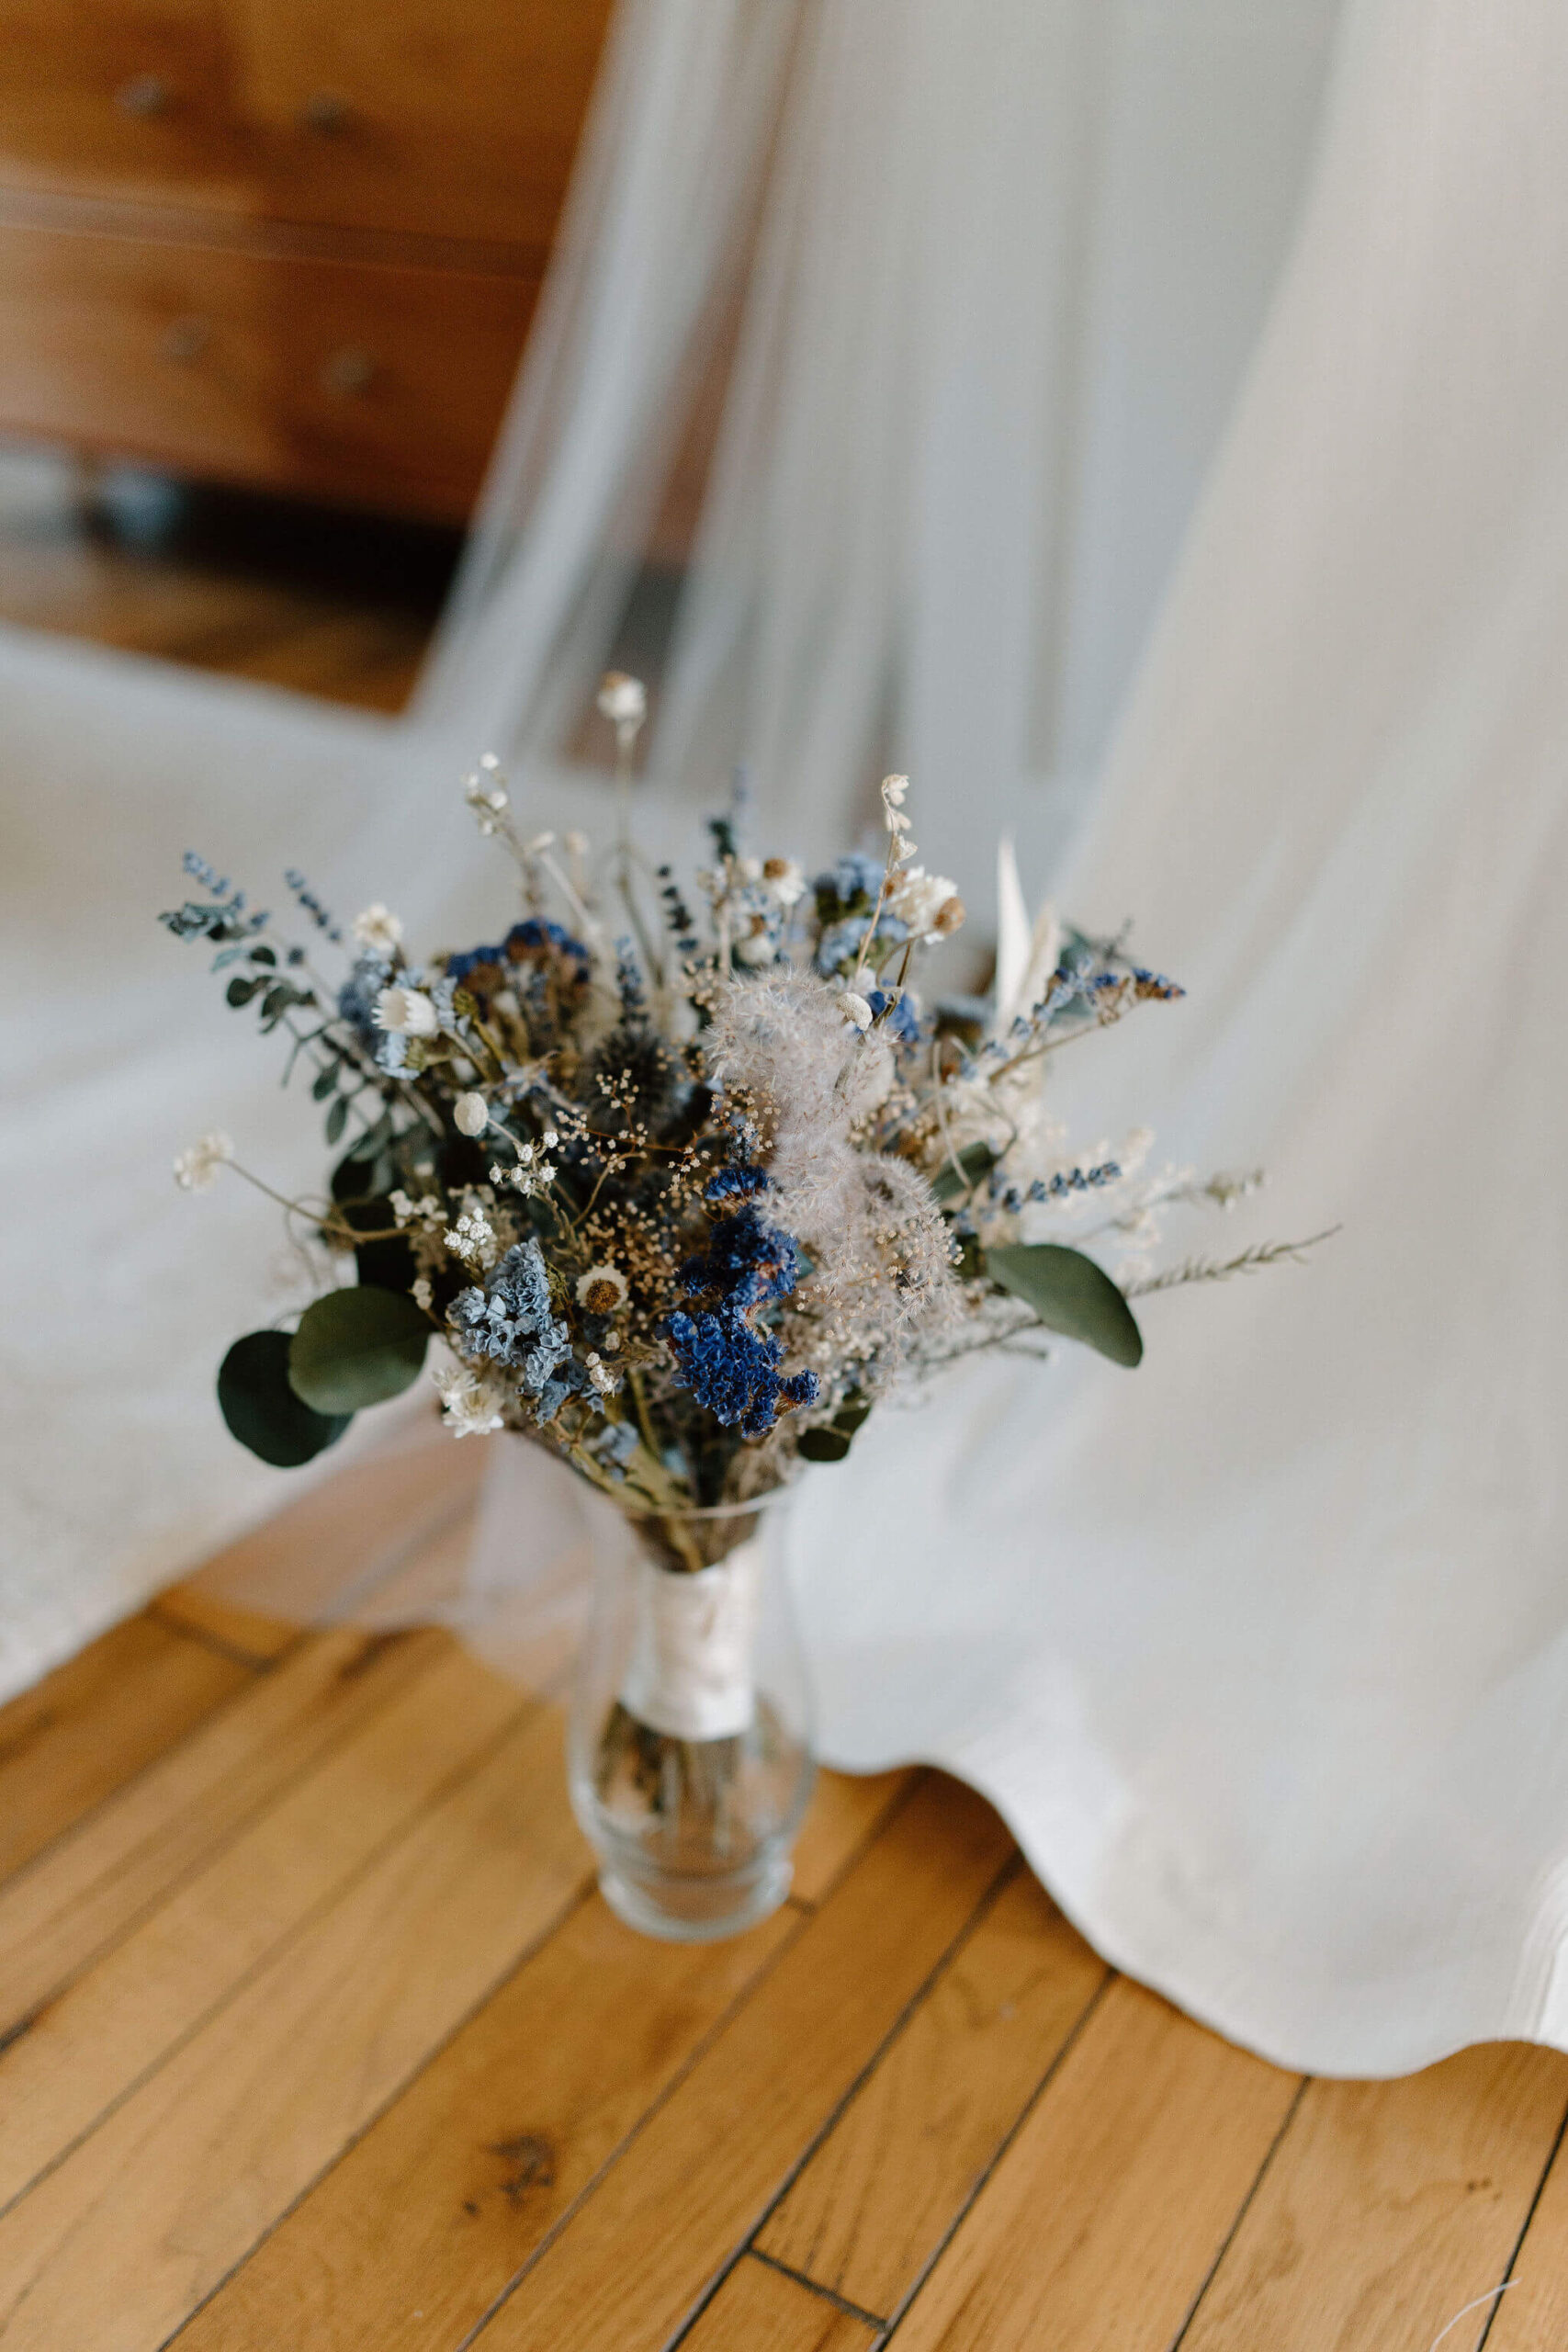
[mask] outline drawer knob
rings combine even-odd
[[[324,362],[321,371],[321,380],[324,390],[336,397],[348,398],[367,391],[378,371],[378,363],[373,354],[358,345],[344,345],[333,352]]]
[[[116,93],[115,103],[124,114],[141,119],[151,119],[166,113],[173,104],[174,93],[169,84],[159,74],[147,74],[135,76],[122,85]]]
[[[300,110],[300,119],[307,129],[321,135],[329,136],[341,132],[351,124],[353,109],[344,98],[330,89],[322,88],[310,92]]]
[[[164,358],[175,364],[188,365],[197,359],[207,348],[211,339],[211,323],[201,316],[191,315],[173,321],[162,337],[161,349]]]

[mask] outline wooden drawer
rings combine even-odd
[[[225,0],[0,0],[0,176],[5,182],[118,198],[188,202],[241,213],[255,209],[265,174],[242,120],[232,20]]]
[[[0,226],[0,431],[57,438],[164,462],[188,472],[457,520],[468,513],[511,384],[537,288],[532,277],[336,262],[28,227]]]
[[[278,162],[268,189],[268,209],[292,219],[548,244],[604,39],[611,0],[247,0],[246,107]]]
[[[552,233],[612,0],[0,0],[0,182],[118,199],[169,201],[263,218],[546,247]]]

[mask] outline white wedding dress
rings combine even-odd
[[[1326,134],[1303,231],[1061,888],[1076,915],[1111,927],[1133,912],[1144,949],[1190,991],[1061,1065],[1063,1112],[1100,1134],[1147,1120],[1167,1157],[1273,1174],[1244,1238],[1341,1227],[1309,1263],[1147,1303],[1148,1359],[1135,1375],[1081,1356],[955,1375],[937,1402],[881,1417],[803,1493],[796,1563],[830,1759],[862,1768],[923,1756],[991,1793],[1050,1886],[1108,1955],[1235,2036],[1292,2065],[1396,2072],[1472,2040],[1517,2033],[1568,2045],[1568,1594],[1561,1429],[1568,1398],[1562,1227],[1564,820],[1568,605],[1568,21],[1552,0],[1358,0],[1343,28]],[[479,919],[450,770],[461,755],[461,641],[434,675],[423,733],[16,639],[0,647],[7,807],[3,1035],[19,1085],[6,1127],[7,1612],[19,1679],[281,1491],[223,1439],[205,1389],[213,1358],[267,1295],[277,1228],[238,1186],[190,1202],[165,1192],[167,1157],[199,1126],[226,1124],[269,1174],[304,1179],[315,1161],[309,1120],[268,1092],[180,949],[147,926],[186,839],[263,896],[281,864],[306,865],[325,893],[395,894],[417,926]],[[807,628],[777,576],[746,483],[779,496],[795,461],[757,472],[759,377],[788,290],[775,278],[751,317],[705,527],[711,560],[752,604],[737,639],[704,590],[672,665],[669,717],[697,768],[755,728],[769,831],[821,839],[840,771],[903,724],[931,745],[936,823],[986,837],[1041,778],[1034,854],[1066,833],[1078,759],[1062,718],[986,750],[998,789],[973,798],[919,694],[863,709],[829,667],[814,734]],[[491,644],[520,581],[519,642],[587,661],[613,599],[592,556],[555,544],[568,594],[547,597],[529,539],[502,547],[496,515],[468,611]],[[841,613],[860,621],[909,609],[879,481]],[[1087,592],[1067,599],[1056,674],[1087,712],[1137,635],[1089,629]],[[522,1482],[550,1476],[513,1446],[492,1491],[475,1596],[491,1592]],[[539,804],[581,808],[594,790],[538,761]],[[533,689],[484,726],[527,746],[541,707]],[[796,792],[781,768],[792,706],[808,727]],[[627,40],[682,18],[634,9]]]

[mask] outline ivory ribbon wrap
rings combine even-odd
[[[672,1737],[704,1741],[733,1736],[748,1728],[753,1716],[752,1639],[757,1615],[761,1549],[754,1538],[720,1564],[692,1573],[671,1572],[641,1558],[634,1566],[634,1646],[619,1696],[630,1713],[652,1728]]]

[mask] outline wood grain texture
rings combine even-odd
[[[682,2352],[870,2352],[878,2332],[862,2317],[843,2311],[807,2287],[749,2256],[737,2265],[693,2326],[680,2339]]]
[[[753,1996],[711,2045],[585,2203],[544,2251],[480,2339],[487,2352],[651,2352],[664,2345],[755,2226],[1005,1867],[1011,1845],[992,1809],[959,1784],[933,1775],[922,1783],[793,1941]]]
[[[587,1857],[563,1798],[558,1724],[539,1710],[513,1726],[332,1905],[303,1925],[0,2222],[0,2341],[8,2352],[155,2352],[399,2091],[585,1887]]]
[[[181,2352],[299,2341],[317,2352],[346,2352],[370,2339],[381,2352],[457,2342],[484,2313],[724,2016],[802,1923],[790,1908],[736,1941],[707,1947],[665,1946],[632,1935],[594,1894],[491,2001],[179,2337]],[[856,1780],[824,1774],[803,1834],[808,1886],[823,1894],[908,1781],[903,1773]]]
[[[1292,2105],[1297,2080],[1220,2041],[1142,1988],[1122,1981],[1110,1987],[995,2170],[894,2336],[901,2352],[1164,2352],[1176,2337]],[[1249,2352],[1277,2352],[1266,2333],[1251,2339]]]
[[[390,1638],[347,1632],[304,1644],[288,1662],[246,1689],[0,1889],[0,2041],[9,2040],[37,2009],[204,1865],[265,1806],[444,1651],[447,1637],[431,1633]]]
[[[0,1708],[0,1875],[19,1868],[251,1680],[246,1666],[143,1613],[122,1622],[30,1689]]]
[[[1506,2293],[1501,2294],[1486,2341],[1486,2352],[1558,2352],[1568,2341],[1568,2160],[1560,2143],[1517,2256]],[[1459,2342],[1461,2352],[1470,2352],[1480,2337],[1455,2330],[1450,2343]],[[1478,2317],[1484,2324],[1490,2314],[1484,2311]]]
[[[156,243],[97,232],[75,233],[0,220],[0,429],[145,458],[186,472],[446,519],[466,516],[490,454],[537,291],[537,277],[260,254],[199,243]]]
[[[1195,2318],[1184,2352],[1345,2352],[1396,2344],[1425,2349],[1462,2306],[1501,2281],[1568,2107],[1568,2059],[1555,2052],[1485,2044],[1400,2082],[1314,2082]],[[1483,2310],[1447,2338],[1447,2352],[1468,2352],[1487,2323]]]
[[[186,2036],[385,1845],[421,1815],[442,1787],[519,1713],[519,1694],[450,1647],[331,1751],[317,1767],[200,1870],[114,1950],[39,2012],[0,2055],[0,2207],[7,2203]]]
[[[242,2347],[297,2344],[316,2352],[421,2352],[462,2342],[712,2030],[801,1924],[788,1910],[732,1942],[705,1947],[654,1944],[632,1936],[594,1894],[509,1981],[181,2335],[178,2352],[242,2352]]]
[[[756,2239],[759,2249],[870,2312],[889,2318],[918,2279],[1107,1973],[1031,1875],[1021,1870],[976,1924]]]

